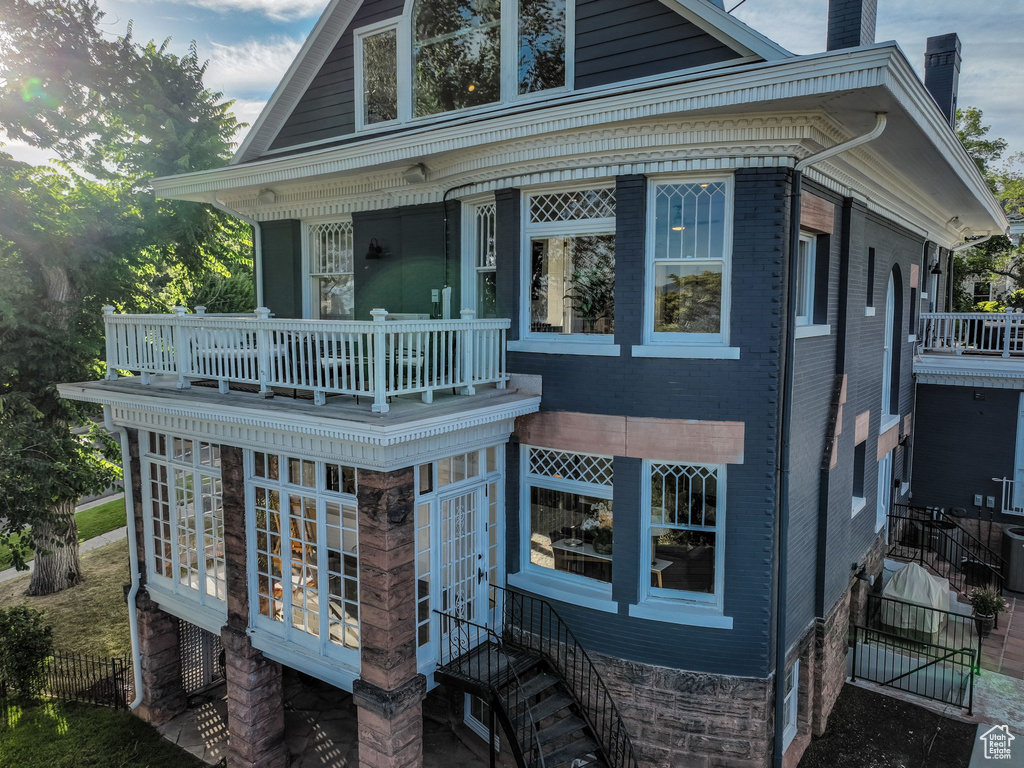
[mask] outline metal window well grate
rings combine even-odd
[[[182,684],[185,694],[193,694],[224,679],[224,669],[221,661],[222,649],[220,637],[186,621],[179,619],[179,629]]]

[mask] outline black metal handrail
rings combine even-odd
[[[971,586],[991,586],[1001,594],[1003,587],[1003,560],[997,556],[989,557],[990,550],[971,536],[964,544],[964,531],[947,520],[940,519],[930,511],[900,505],[888,514],[890,538],[889,555],[914,562],[941,572],[936,566],[938,560],[947,563],[948,567],[943,575],[958,592],[966,594]],[[949,532],[955,529],[958,533],[954,536]]]
[[[958,650],[965,648],[980,649],[981,639],[977,634],[973,617],[877,594],[867,594],[867,623],[873,628],[891,635],[904,638],[906,642],[926,646],[937,649]],[[917,629],[922,626],[935,626],[939,628],[934,632]],[[887,618],[909,626],[905,627],[886,622]]]
[[[607,768],[638,768],[633,747],[623,720],[603,680],[586,651],[560,616],[546,600],[494,586],[494,592],[502,611],[502,633],[508,646],[521,648],[529,653],[539,654],[561,678],[579,705],[582,714],[605,753]]]
[[[905,637],[853,624],[853,638],[854,642],[851,673],[851,680],[855,682],[859,677],[925,698],[967,708],[968,714],[973,714],[974,681],[980,652],[973,648],[950,649],[923,643],[915,643],[913,647],[908,647]],[[967,679],[966,692],[961,683],[958,693],[954,678],[942,676],[943,671],[958,674]],[[866,671],[860,664],[861,653],[870,654],[873,662]],[[906,670],[896,668],[897,657],[909,660],[913,668]],[[925,674],[917,679],[917,685],[912,684],[911,675],[923,670],[935,670],[935,674]],[[950,685],[947,695],[946,684]]]
[[[447,637],[448,642],[441,647],[440,667],[449,673],[481,686],[487,694],[492,713],[501,719],[504,730],[511,736],[511,746],[519,765],[525,768],[546,768],[536,723],[513,659],[505,649],[502,637],[491,628],[448,613],[434,610],[440,617],[442,637]]]
[[[1005,571],[1006,562],[1001,555],[963,527],[955,515],[950,514],[941,508],[920,507],[902,504],[895,504],[894,509],[899,513],[922,517],[922,519],[929,519],[938,520],[954,526],[959,530],[961,539],[967,540],[965,546],[976,553],[978,560],[982,560]]]

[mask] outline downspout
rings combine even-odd
[[[867,133],[800,160],[795,164],[791,199],[786,308],[786,329],[783,366],[782,397],[779,463],[779,522],[777,548],[777,559],[775,657],[775,709],[773,766],[779,768],[783,766],[783,741],[784,683],[786,671],[786,622],[787,600],[786,581],[788,573],[789,491],[795,358],[795,341],[797,274],[797,260],[799,245],[803,171],[810,165],[876,139],[885,130],[887,114],[879,111],[876,115],[876,126]]]
[[[124,482],[124,495],[128,533],[131,587],[127,597],[129,613],[129,622],[131,649],[135,691],[135,699],[128,705],[133,711],[140,705],[143,695],[143,684],[141,672],[141,655],[139,641],[136,600],[140,586],[140,575],[138,565],[138,553],[134,507],[134,499],[131,472],[129,437],[125,428],[114,426],[110,406],[104,406],[104,426],[109,433],[117,435],[121,447],[122,467]]]
[[[256,307],[264,307],[263,282],[261,228],[258,221],[226,206],[216,196],[213,192],[210,196],[210,203],[214,208],[237,218],[250,225],[253,230],[253,250],[255,297]]]

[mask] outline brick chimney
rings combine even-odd
[[[925,73],[924,82],[927,89],[935,100],[951,127],[955,127],[959,77],[961,66],[961,44],[957,34],[952,33],[928,38],[925,59]]]
[[[829,0],[827,42],[828,51],[874,44],[877,10],[877,0]]]

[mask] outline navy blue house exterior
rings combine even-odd
[[[160,322],[198,334],[174,370],[137,364],[146,377],[64,386],[64,395],[102,403],[136,443],[136,520],[144,534],[137,569],[148,599],[139,610],[144,715],[158,722],[177,706],[159,665],[154,627],[174,616],[221,634],[227,652],[232,766],[282,765],[280,664],[353,691],[359,717],[361,766],[421,766],[423,697],[443,681],[453,642],[440,613],[462,622],[492,623],[487,584],[548,600],[589,653],[626,725],[639,766],[795,766],[812,735],[822,733],[846,675],[847,632],[864,599],[858,571],[880,572],[890,505],[926,487],[947,503],[962,488],[921,472],[951,446],[941,415],[970,389],[914,386],[919,313],[943,308],[927,297],[929,268],[969,236],[1000,230],[1006,222],[942,112],[894,44],[874,44],[874,0],[832,2],[829,52],[796,57],[737,21],[713,0],[657,0],[487,4],[456,0],[334,0],[228,168],[155,181],[157,195],[217,205],[253,223],[257,236],[258,313],[243,320],[186,314]],[[188,548],[172,532],[190,524],[159,484],[188,464],[196,476],[224,484],[211,513],[226,528],[200,579],[184,584],[171,564]],[[981,408],[969,429],[989,419],[991,456],[1003,456],[1015,438]],[[469,59],[493,46],[464,73],[430,58],[439,46]],[[190,458],[189,441],[220,447],[216,463]],[[545,25],[542,35],[518,39],[514,21]],[[121,346],[148,343],[141,333],[110,344],[113,364]],[[1010,396],[991,389],[983,406],[1010,407]],[[210,595],[201,578],[216,581],[223,566],[225,591]],[[189,386],[188,378],[219,384],[220,391]],[[110,328],[143,321],[111,315]],[[990,472],[979,450],[974,475]],[[466,9],[456,22],[440,8]]]

